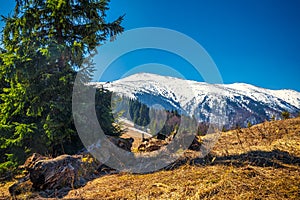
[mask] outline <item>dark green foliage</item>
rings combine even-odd
[[[86,75],[86,82],[93,69],[91,60],[84,64],[82,63],[92,53],[95,47],[109,38],[123,31],[120,25],[122,17],[111,23],[106,23],[105,18],[108,5],[108,0],[72,0],[40,0],[24,1],[18,0],[12,16],[3,18],[5,25],[2,42],[4,47],[0,54],[1,114],[0,115],[0,148],[1,156],[0,160],[1,166],[11,169],[18,164],[23,162],[28,154],[35,152],[43,154],[57,155],[63,153],[70,153],[81,146],[72,120],[72,91],[75,78],[78,71],[84,71]],[[115,134],[114,130],[109,130],[111,134]],[[109,119],[107,126],[112,126]]]
[[[115,122],[114,117],[111,110],[113,109],[111,108],[112,102],[111,104],[112,96],[112,92],[109,91],[104,89],[97,89],[96,91],[95,100],[95,104],[96,114],[101,128],[106,135],[116,136],[120,136],[122,133],[121,127],[116,124],[113,126],[111,125]]]
[[[283,111],[281,114],[283,119],[289,119],[290,117],[290,113],[286,111]]]
[[[5,81],[5,76],[3,75],[2,74],[0,70],[0,94],[4,93],[3,92],[3,88],[5,88],[9,87],[9,85],[7,81]],[[1,57],[0,58],[0,69],[1,69],[3,65],[3,61]],[[3,50],[0,46],[0,55],[1,55],[5,52],[4,49]],[[0,97],[0,99],[0,104],[2,101]]]
[[[272,114],[271,121],[275,121],[276,118],[274,114],[273,116]]]
[[[165,125],[167,118],[167,112],[165,110],[161,110],[152,108],[150,110],[149,116],[150,115],[151,122],[149,126],[150,132],[153,135],[155,135],[161,131]]]
[[[136,100],[129,100],[129,110],[130,116],[134,123],[139,126],[146,126],[150,123],[149,108],[144,104],[143,104]]]
[[[252,123],[250,122],[247,123],[247,128],[250,128],[252,125]]]
[[[221,131],[224,132],[228,131],[227,130],[225,126],[223,126]]]
[[[177,110],[172,110],[170,111],[161,109],[153,108],[148,108],[148,106],[142,103],[137,99],[130,99],[126,97],[118,97],[118,102],[115,108],[116,112],[122,113],[122,117],[126,118],[134,122],[136,126],[140,126],[136,128],[142,129],[145,131],[150,129],[150,134],[154,136],[157,135],[165,137],[166,136],[175,135],[180,130],[181,132],[185,131],[194,133],[200,135],[205,135],[207,132],[210,125],[204,122],[200,123],[195,119],[195,117],[180,115]],[[180,123],[184,122],[184,124]]]

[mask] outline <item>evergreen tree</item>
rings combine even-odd
[[[71,106],[72,89],[76,74],[79,70],[85,70],[88,78],[92,67],[82,67],[84,61],[93,51],[96,46],[102,43],[111,36],[121,33],[123,29],[120,25],[122,17],[111,23],[105,21],[106,12],[108,8],[108,0],[17,0],[13,16],[3,18],[5,24],[2,41],[5,51],[1,53],[0,58],[3,62],[0,69],[1,85],[4,85],[1,96],[0,137],[1,153],[5,153],[6,157],[2,156],[0,162],[18,163],[23,162],[27,154],[33,152],[56,154],[65,152],[64,145],[78,139],[72,119]],[[92,66],[90,62],[87,66]]]
[[[249,123],[248,121],[247,126],[249,129],[252,125],[252,123],[250,122]]]
[[[3,92],[3,88],[5,88],[9,87],[9,85],[7,81],[5,81],[5,76],[0,70],[0,93],[1,95]],[[1,57],[0,58],[0,69],[1,70],[3,65],[3,61]],[[0,55],[1,55],[5,52],[4,49],[3,50],[0,46]],[[1,98],[0,100],[0,104],[2,102]]]
[[[273,116],[272,114],[271,121],[275,121],[276,118],[274,114]]]
[[[95,108],[97,117],[101,128],[106,135],[116,136],[120,136],[122,133],[121,127],[116,124],[113,127],[112,125],[114,122],[114,118],[111,107],[112,92],[102,89],[98,89],[96,90],[95,101]]]
[[[223,126],[221,131],[224,132],[228,131],[227,130],[225,126]]]
[[[139,126],[146,126],[150,123],[149,108],[146,106],[148,105],[143,104],[137,100],[130,100],[129,103],[129,110],[130,116],[134,123]]]
[[[290,117],[290,113],[286,111],[283,111],[281,114],[283,119],[289,119]]]

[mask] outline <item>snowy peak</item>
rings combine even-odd
[[[169,110],[176,110],[181,113],[196,117],[200,121],[208,121],[217,116],[226,116],[229,125],[233,125],[237,123],[247,123],[247,121],[253,123],[258,123],[273,116],[279,118],[282,111],[287,111],[294,115],[300,111],[300,93],[292,90],[273,90],[261,88],[248,84],[243,83],[225,84],[211,84],[200,82],[153,74],[145,73],[138,73],[110,83],[92,83],[110,90],[121,96],[137,99],[148,106],[152,106],[158,104]]]

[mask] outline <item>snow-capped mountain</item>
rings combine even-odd
[[[292,90],[272,90],[261,88],[251,85],[242,83],[226,84],[211,84],[158,75],[146,73],[140,73],[109,83],[92,83],[98,87],[102,86],[118,95],[136,99],[151,107],[158,104],[168,110],[176,110],[180,113],[187,115],[194,116],[200,121],[209,122],[220,119],[229,127],[237,124],[244,125],[250,122],[254,124],[261,122],[274,116],[278,119],[283,111],[287,111],[294,115],[300,112],[300,93]]]

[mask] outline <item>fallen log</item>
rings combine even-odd
[[[20,168],[24,169],[29,173],[26,177],[20,180],[9,188],[10,194],[14,196],[24,190],[26,186],[30,185],[30,188],[26,188],[26,191],[30,191],[31,189],[42,192],[47,191],[46,197],[57,197],[56,191],[64,191],[65,188],[77,188],[82,186],[86,184],[86,182],[104,173],[106,174],[115,171],[99,162],[95,159],[87,152],[84,153],[79,155],[62,155],[55,158],[51,158],[43,156],[39,154],[35,153],[26,160],[24,164]],[[107,136],[110,142],[118,147],[123,149],[126,151],[131,151],[133,140],[132,138],[126,139],[108,136]]]
[[[33,167],[29,169],[30,179],[32,183],[32,187],[37,190],[54,189],[59,189],[63,187],[70,187],[72,188],[81,186],[85,182],[81,180],[82,176],[80,176],[80,171],[82,171],[81,166],[81,161],[82,157],[78,156],[63,155],[54,159],[44,160],[40,160],[35,163]]]
[[[83,186],[86,182],[103,173],[109,173],[109,171],[113,171],[113,169],[108,169],[108,167],[100,167],[104,164],[99,162],[95,159],[87,152],[79,155],[62,155],[55,158],[51,158],[43,156],[39,154],[35,153],[26,160],[24,164],[19,168],[25,169],[28,173],[27,177],[20,180],[10,188],[11,195],[15,195],[15,193],[21,191],[23,185],[29,181],[32,183],[32,188],[37,191],[54,190],[59,190],[63,188],[77,188]],[[126,139],[108,136],[107,136],[110,142],[118,147],[123,149],[126,151],[131,151],[133,140],[132,138]]]
[[[21,193],[25,193],[29,191],[38,191],[44,197],[62,197],[64,193],[71,189],[77,188],[82,186],[86,184],[86,182],[98,176],[97,170],[101,164],[88,154],[82,155],[62,155],[57,157],[53,159],[46,157],[40,155],[36,153],[29,157],[21,168],[25,169],[29,174],[10,187],[9,191],[12,197]]]

